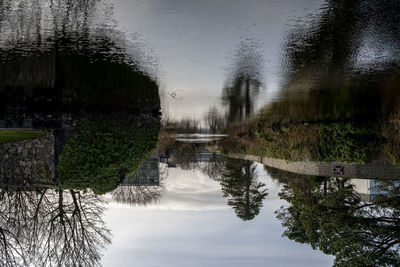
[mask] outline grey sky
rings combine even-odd
[[[104,266],[319,266],[332,266],[333,258],[318,251],[314,251],[309,245],[303,245],[281,237],[283,230],[279,222],[275,217],[274,211],[284,204],[278,197],[279,185],[268,176],[260,164],[257,169],[261,181],[266,183],[270,194],[265,200],[260,215],[251,221],[245,222],[239,219],[223,197],[219,184],[197,172],[171,169],[167,182],[167,191],[160,203],[146,208],[110,203],[104,218],[113,235],[112,244],[108,247],[103,260]],[[187,194],[186,188],[190,189],[191,194]]]

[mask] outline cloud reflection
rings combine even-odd
[[[190,210],[197,211],[204,210],[229,209],[222,195],[221,188],[219,182],[213,180],[204,175],[200,171],[184,170],[177,168],[170,168],[168,176],[166,180],[166,192],[160,199],[159,203],[146,207],[146,209],[177,210]],[[116,205],[120,207],[124,205],[118,204],[110,200],[109,199],[111,208]],[[134,207],[138,209],[143,209],[143,207]]]

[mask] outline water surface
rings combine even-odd
[[[400,264],[399,216],[400,108],[400,5],[395,1],[246,1],[116,0],[104,1],[0,1],[0,266],[365,266],[396,266]],[[328,166],[323,174],[310,175],[316,166]],[[274,159],[284,163],[271,168]]]

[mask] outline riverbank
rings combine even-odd
[[[361,120],[340,120],[332,121],[326,120],[312,121],[286,119],[272,116],[269,114],[258,117],[243,125],[229,127],[223,132],[230,135],[220,142],[220,151],[225,154],[234,153],[281,159],[293,162],[305,161],[314,162],[338,162],[364,164],[373,162],[388,163],[398,166],[400,161],[400,125],[398,117],[394,115],[384,118],[372,118]]]

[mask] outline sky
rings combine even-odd
[[[183,170],[176,168],[170,169],[167,179],[166,192],[157,204],[146,207],[139,207],[116,203],[111,201],[103,218],[110,229],[112,234],[112,244],[108,246],[102,261],[103,266],[319,266],[331,266],[334,258],[319,251],[313,250],[310,246],[297,243],[281,236],[284,229],[281,226],[274,213],[280,206],[286,204],[276,195],[280,190],[280,185],[271,179],[260,164],[257,164],[257,173],[260,181],[266,183],[269,194],[264,201],[264,206],[259,214],[254,220],[245,222],[238,218],[231,207],[226,204],[227,199],[223,197],[219,183],[208,178],[197,171]]]

